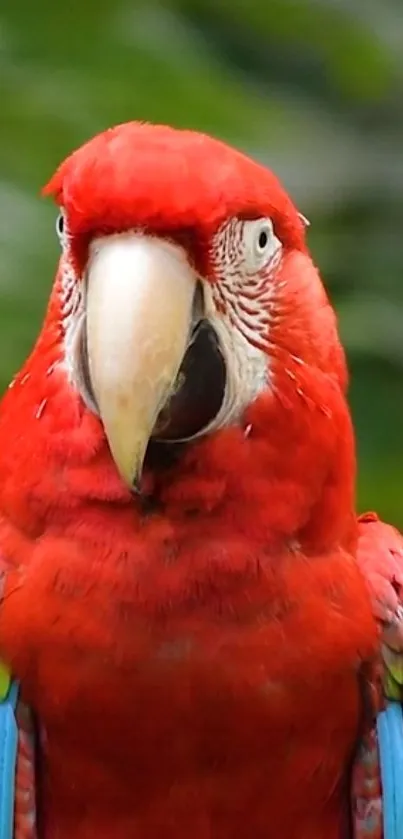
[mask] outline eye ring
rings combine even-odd
[[[281,242],[275,234],[273,224],[270,218],[264,217],[262,218],[245,222],[243,231],[244,235],[245,260],[247,271],[252,273],[261,270],[266,266],[273,265],[278,259],[281,254],[282,248]]]
[[[276,239],[274,232],[273,225],[270,219],[259,219],[255,224],[254,235],[254,249],[257,258],[261,258],[265,256],[267,252],[272,250],[274,240]]]

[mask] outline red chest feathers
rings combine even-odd
[[[110,836],[110,818],[116,839],[153,839],[161,834],[174,839],[191,833],[200,839],[225,839],[275,836],[321,838],[324,826],[337,837],[349,766],[359,730],[361,703],[358,673],[362,660],[372,657],[375,631],[363,583],[350,556],[340,553],[308,559],[297,553],[272,556],[249,546],[245,540],[178,544],[162,540],[160,552],[150,556],[139,545],[123,551],[110,546],[108,555],[95,547],[47,537],[38,547],[21,584],[10,578],[13,595],[6,599],[0,629],[8,659],[23,682],[25,695],[37,711],[44,733],[42,763],[46,835],[63,837],[50,826],[61,823],[79,839]]]

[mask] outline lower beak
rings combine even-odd
[[[179,370],[187,348],[192,324],[192,308],[196,290],[197,278],[180,247],[156,238],[132,234],[123,234],[96,240],[92,245],[87,272],[87,343],[88,365],[91,385],[113,458],[121,476],[130,487],[138,487],[147,446],[159,414],[173,393]]]

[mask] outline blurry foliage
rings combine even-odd
[[[113,123],[135,118],[203,129],[241,147],[273,168],[281,177],[302,211],[311,219],[310,246],[339,312],[342,335],[348,350],[352,374],[351,399],[358,433],[360,466],[359,507],[376,507],[383,515],[403,526],[403,448],[400,437],[403,418],[403,155],[403,32],[400,0],[172,0],[89,0],[60,4],[47,0],[4,0],[0,8],[0,68],[1,90],[0,127],[0,386],[4,388],[30,348],[39,327],[59,250],[54,233],[55,208],[39,199],[38,192],[63,157],[91,135]]]

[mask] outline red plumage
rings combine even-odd
[[[144,226],[159,232],[177,231],[211,235],[223,221],[234,215],[252,218],[264,214],[272,217],[290,246],[302,248],[304,225],[289,197],[273,173],[218,140],[192,131],[178,131],[166,126],[154,126],[133,122],[115,127],[95,137],[66,159],[43,192],[53,195],[67,210],[72,235],[93,234],[100,230],[113,231]]]
[[[189,247],[189,256],[214,283],[208,243],[213,232],[229,215],[254,218],[269,214],[284,245],[268,358],[272,385],[246,410],[239,427],[225,428],[188,446],[183,456],[164,471],[146,467],[144,482],[151,504],[135,501],[118,476],[99,419],[91,415],[68,381],[63,362],[60,273],[56,281],[43,331],[33,352],[3,400],[0,413],[0,545],[8,570],[0,619],[1,654],[22,683],[23,697],[35,710],[42,730],[39,797],[40,837],[46,839],[182,839],[268,839],[337,839],[348,835],[350,765],[365,720],[361,673],[377,656],[378,635],[365,583],[356,561],[358,532],[354,496],[355,468],[354,438],[345,394],[346,370],[333,313],[303,240],[303,227],[289,198],[272,174],[218,142],[186,132],[134,124],[118,127],[88,143],[63,164],[48,188],[66,209],[76,266],[83,267],[91,235],[137,227],[171,236]]]

